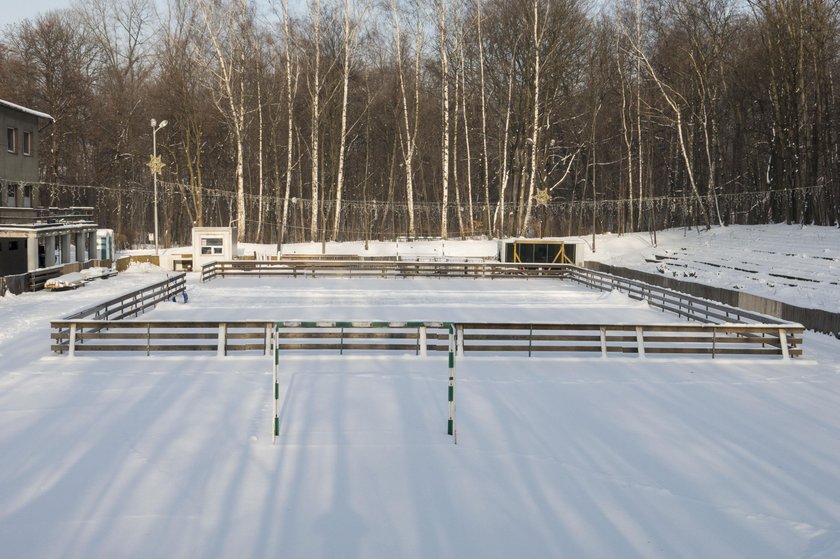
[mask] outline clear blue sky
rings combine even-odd
[[[40,13],[58,9],[66,8],[70,6],[70,0],[3,0],[3,6],[0,10],[0,27],[4,27],[10,24],[13,24],[27,18],[31,19],[35,17]]]

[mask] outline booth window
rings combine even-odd
[[[202,237],[201,242],[201,255],[223,255],[223,237]]]

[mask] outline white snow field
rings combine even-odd
[[[162,278],[146,266],[63,293],[38,292],[0,300],[0,558],[376,558],[645,557],[668,558],[840,558],[840,342],[829,336],[807,334],[802,359],[474,357],[457,358],[457,446],[447,434],[447,358],[406,355],[282,355],[280,437],[271,444],[272,364],[269,357],[54,355],[49,352],[49,320]],[[327,319],[665,322],[678,320],[620,296],[591,291],[557,280],[468,280],[218,279],[200,286],[192,275],[189,304],[166,303],[144,316],[150,319],[253,318],[261,320]]]
[[[596,241],[597,252],[585,258],[620,266],[628,267],[721,287],[737,289],[808,308],[817,308],[832,312],[840,312],[840,227],[831,227],[771,224],[767,225],[715,227],[708,231],[673,229],[656,233],[657,246],[653,246],[651,236],[645,233],[599,236]]]

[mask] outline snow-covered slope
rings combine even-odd
[[[722,287],[734,288],[800,306],[840,312],[840,228],[776,224],[756,226],[731,226],[704,231],[677,229],[657,232],[655,247],[651,235],[638,233],[620,236],[599,236],[596,240],[596,253],[587,255],[589,259]]]

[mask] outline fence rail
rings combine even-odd
[[[574,354],[604,356],[619,354],[654,355],[767,356],[796,357],[802,354],[803,327],[789,324],[770,325],[742,324],[566,324],[391,322],[275,322],[232,321],[224,322],[190,321],[183,322],[153,321],[64,320],[52,322],[52,351],[74,355],[81,352],[139,352],[147,355],[177,352],[208,352],[222,356],[246,352],[268,355],[275,346],[282,353],[306,351],[332,354],[350,352],[396,352],[419,355],[446,351],[450,323],[457,330],[458,354]]]
[[[564,277],[568,272],[565,266],[557,264],[517,264],[478,262],[433,262],[421,261],[415,262],[399,261],[285,260],[269,261],[265,260],[239,261],[214,261],[203,266],[201,272],[202,281],[218,278],[247,276],[268,277],[350,277],[354,278],[367,277],[400,278],[416,277],[511,278],[538,277]]]

